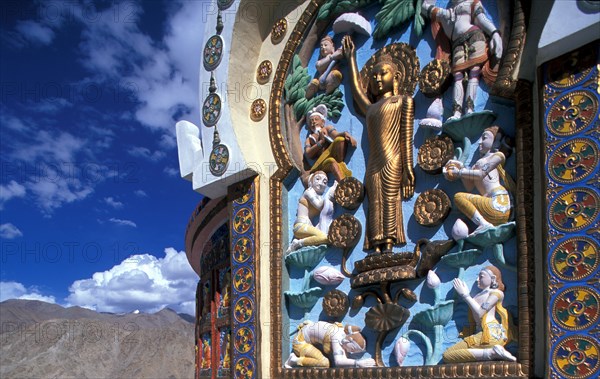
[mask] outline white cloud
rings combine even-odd
[[[70,294],[66,300],[72,305],[77,305],[104,312],[130,312],[137,309],[141,311],[151,313],[167,307],[178,311],[194,315],[195,293],[198,277],[189,265],[185,252],[179,252],[172,248],[166,248],[164,258],[157,258],[149,254],[134,255],[106,271],[94,273],[91,278],[75,281],[69,288]]]
[[[105,199],[104,197],[104,202],[115,209],[119,209],[123,207],[123,203],[119,201],[118,201],[112,197],[106,197]]]
[[[40,113],[55,114],[59,111],[64,109],[73,107],[74,104],[64,98],[55,97],[53,98],[49,98],[41,99],[38,101],[30,101],[28,105],[28,109]]]
[[[47,45],[51,44],[55,36],[54,31],[50,28],[37,22],[29,20],[24,21],[18,21],[16,25],[16,30],[24,37],[29,41],[34,43],[43,45]]]
[[[172,177],[179,175],[180,173],[178,169],[171,167],[165,167],[163,170],[163,172],[170,176],[174,176]]]
[[[0,123],[3,129],[6,128],[15,131],[20,132],[24,132],[32,129],[31,127],[21,120],[7,113],[9,113],[7,108],[3,106],[0,106]]]
[[[22,178],[20,183],[12,179],[8,184],[0,185],[0,210],[4,203],[13,198],[29,196],[45,217],[49,217],[64,204],[84,199],[92,193],[96,184],[107,178],[97,173],[102,167],[95,163],[90,165],[82,164],[84,155],[90,157],[90,151],[87,147],[88,141],[75,136],[70,133],[54,130],[43,130],[43,126],[31,121],[24,122],[20,119],[8,114],[2,117],[2,121],[9,120],[13,130],[17,133],[5,142],[3,149],[16,173]]]
[[[12,239],[20,237],[23,235],[21,231],[16,226],[11,223],[6,223],[4,224],[0,224],[0,237],[3,238],[8,239]]]
[[[149,148],[143,147],[137,147],[137,146],[129,149],[128,153],[132,156],[141,158],[156,162],[162,159],[166,156],[165,152],[158,150],[151,152]]]
[[[83,22],[82,41],[80,45],[83,65],[101,80],[118,80],[123,83],[127,83],[132,95],[139,103],[134,113],[136,120],[153,130],[166,131],[171,134],[175,123],[184,115],[194,122],[200,123],[199,116],[198,83],[201,51],[203,44],[203,22],[199,22],[203,16],[204,6],[202,1],[186,1],[171,7],[174,11],[166,23],[166,35],[162,41],[155,41],[139,29],[138,22],[143,11],[142,7],[134,4],[128,9],[128,22],[115,22],[115,13],[117,4],[99,13],[95,22]],[[174,147],[172,141],[163,141],[163,147]]]
[[[27,289],[22,283],[12,281],[8,282],[1,281],[0,284],[0,302],[10,299],[37,300],[46,302],[51,303],[56,303],[55,297],[42,295],[36,287],[32,286]]]
[[[18,21],[15,30],[10,30],[2,39],[16,47],[25,47],[28,41],[38,44],[50,45],[66,20],[79,23],[82,27],[80,44],[80,63],[92,73],[93,77],[85,78],[94,82],[108,80],[124,83],[138,103],[134,113],[136,119],[150,129],[165,131],[173,135],[173,126],[183,115],[195,124],[200,124],[198,83],[201,54],[204,42],[204,22],[208,9],[204,1],[179,1],[165,5],[168,14],[164,29],[164,37],[156,41],[138,27],[144,11],[142,5],[136,2],[128,2],[125,12],[122,4],[118,2],[99,10],[95,3],[80,4],[74,3],[70,5],[68,14],[60,14],[52,19]],[[51,10],[45,10],[42,1],[37,5],[41,15]],[[216,18],[216,12],[207,16]]]
[[[176,141],[176,137],[172,134],[163,134],[161,137],[159,144],[162,148],[169,149],[175,148],[177,144]]]
[[[44,176],[33,180],[26,183],[28,189],[34,196],[36,202],[45,217],[50,217],[55,210],[66,204],[82,200],[93,193],[93,183],[88,180],[83,181],[71,173],[62,171],[55,166],[51,167],[41,165]]]
[[[17,144],[11,155],[14,158],[26,162],[32,162],[38,159],[47,162],[75,162],[75,155],[83,150],[86,141],[66,132],[38,130],[32,140],[25,144]]]
[[[124,226],[128,226],[136,228],[137,226],[138,225],[134,222],[130,220],[114,218],[110,218],[109,221],[114,223],[118,225]]]
[[[141,190],[137,190],[133,193],[137,196],[140,197],[148,197],[147,193],[145,191]]]
[[[26,188],[22,185],[13,180],[12,180],[6,185],[0,185],[0,210],[3,209],[3,204],[9,200],[13,198],[20,198],[25,196],[26,192]]]
[[[67,17],[61,15],[54,20],[20,20],[10,34],[18,42],[13,46],[26,46],[32,43],[50,45],[64,29],[63,25],[75,22],[82,27],[79,43],[79,61],[90,73],[77,84],[89,83],[102,86],[117,83],[123,86],[123,98],[131,102],[130,112],[124,112],[116,116],[124,121],[136,120],[156,133],[156,147],[132,147],[128,154],[153,161],[164,160],[167,151],[175,149],[174,124],[183,116],[200,125],[199,92],[198,78],[203,44],[203,14],[206,10],[202,1],[168,3],[163,37],[157,39],[142,31],[139,26],[144,11],[141,3],[127,3],[127,14],[123,12],[122,3],[111,3],[101,7],[91,3],[85,5],[75,4]],[[19,137],[3,143],[3,153],[16,163],[24,162],[28,168],[46,170],[41,177],[16,179],[23,191],[9,192],[17,187],[4,183],[0,205],[12,198],[26,196],[36,203],[44,216],[48,217],[65,204],[83,200],[92,194],[99,183],[106,180],[109,176],[91,176],[91,181],[76,167],[74,173],[68,167],[87,161],[97,162],[99,153],[111,147],[117,138],[109,129],[118,130],[122,122],[113,121],[115,116],[96,111],[91,105],[79,102],[76,97],[65,99],[57,97],[40,101],[38,109],[31,109],[32,104],[24,103],[21,107],[28,112],[14,117],[2,107],[0,114],[0,123]],[[74,130],[58,131],[57,119],[53,115],[67,108],[86,114],[87,135]],[[164,173],[176,176],[177,170],[169,167]],[[50,116],[46,120],[40,119],[35,112]],[[44,2],[35,5],[43,9]],[[84,15],[94,15],[93,21]],[[89,112],[95,112],[92,117],[88,117]],[[92,174],[88,168],[85,174]]]

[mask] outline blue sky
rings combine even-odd
[[[183,238],[188,219],[200,198],[188,182],[179,177],[174,127],[176,121],[186,119],[199,125],[198,78],[204,26],[202,22],[213,11],[200,1],[172,2],[153,0],[139,2],[50,0],[41,2],[19,1],[2,2],[0,49],[0,234],[1,240],[0,299],[25,298],[45,300],[67,306],[77,305],[108,312],[155,311],[165,306],[192,314],[197,277],[186,261]]]

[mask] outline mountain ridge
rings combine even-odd
[[[192,378],[194,370],[194,323],[189,321],[190,317],[180,315],[171,309],[165,308],[153,314],[139,313],[118,314],[100,313],[81,307],[64,307],[35,300],[8,300],[0,303],[0,337],[2,341],[0,348],[0,377],[7,378]]]

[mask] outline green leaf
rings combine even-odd
[[[414,29],[416,36],[419,37],[422,35],[425,22],[424,18],[422,16],[420,11],[422,6],[423,0],[417,0],[417,2],[415,8]]]
[[[332,11],[335,7],[338,1],[339,0],[330,0],[323,4],[319,10],[318,16],[317,18],[318,20],[322,20],[326,19],[330,16]]]
[[[308,74],[308,69],[302,66],[301,60],[298,55],[295,55],[292,64],[292,71],[288,76],[284,84],[285,95],[285,99],[288,104],[293,104],[305,96],[306,87],[310,81],[310,77]]]
[[[300,120],[305,113],[306,113],[308,109],[309,101],[305,98],[303,97],[298,100],[294,105],[294,111],[296,119],[296,121]]]
[[[415,13],[415,8],[412,0],[385,0],[385,3],[381,9],[376,15],[377,25],[373,34],[375,39],[385,38],[393,28],[400,26],[412,17]]]
[[[328,19],[346,12],[352,12],[357,10],[376,1],[377,0],[330,0],[320,7],[317,19],[322,20]]]

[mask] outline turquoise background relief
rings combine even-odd
[[[388,366],[398,366],[393,351],[396,340],[410,329],[419,330],[433,340],[435,334],[441,341],[440,358],[431,364],[441,363],[441,352],[459,341],[458,333],[467,321],[468,306],[457,297],[451,282],[461,272],[461,276],[472,289],[471,294],[477,294],[476,278],[481,269],[492,263],[501,269],[506,289],[503,303],[517,324],[517,277],[514,271],[501,268],[494,256],[493,247],[486,247],[478,254],[473,254],[473,265],[461,269],[457,267],[457,259],[439,262],[433,269],[442,281],[439,290],[440,302],[454,300],[452,316],[443,328],[428,326],[423,322],[424,316],[414,316],[431,308],[435,304],[434,291],[425,285],[426,277],[392,284],[392,296],[401,288],[410,288],[417,296],[417,302],[411,302],[401,297],[400,304],[410,310],[411,315],[403,327],[391,331],[383,343],[383,361]],[[418,224],[413,215],[414,203],[420,193],[433,188],[442,189],[452,200],[454,193],[465,190],[460,181],[448,182],[442,174],[434,175],[427,174],[416,164],[418,149],[427,139],[438,133],[417,126],[434,99],[425,97],[417,88],[414,94],[415,107],[414,146],[413,153],[416,182],[415,195],[409,200],[403,202],[403,220],[407,238],[407,246],[394,248],[394,252],[413,252],[418,239],[443,240],[451,239],[451,228],[458,217],[466,221],[465,217],[454,206],[444,224],[434,227],[425,227]],[[349,81],[348,66],[345,61],[339,66],[344,78],[340,87],[345,105],[339,118],[326,122],[335,126],[338,131],[348,131],[357,141],[358,145],[355,150],[350,149],[345,161],[355,177],[364,183],[365,161],[369,153],[365,119],[354,110]],[[418,38],[414,35],[412,21],[383,40],[354,35],[359,70],[377,50],[390,43],[405,42],[416,48],[421,69],[434,58],[436,46],[432,39],[430,23],[427,19],[422,37]],[[290,324],[283,346],[291,351],[291,340],[298,324],[304,320],[319,321],[334,321],[361,326],[368,342],[367,351],[362,357],[374,356],[376,332],[365,327],[365,313],[378,302],[369,296],[359,310],[350,309],[342,320],[329,318],[322,310],[322,295],[311,310],[302,309],[285,300],[285,308]],[[490,110],[498,114],[494,124],[499,126],[509,135],[514,137],[514,104],[507,100],[489,96],[487,87],[481,79],[474,111]],[[361,239],[349,255],[347,267],[351,272],[356,261],[363,259],[368,255],[362,249],[364,239],[365,211],[369,201],[366,197],[364,203],[354,211],[349,211],[336,204],[334,218],[344,213],[350,213],[360,220],[363,227]],[[305,189],[299,179],[288,186],[287,199],[288,235],[291,239],[298,201]],[[412,335],[408,354],[402,366],[419,366],[424,364],[426,348],[421,339]],[[289,275],[289,283],[283,290],[297,292],[306,286],[305,270],[288,264],[285,269]],[[312,280],[307,287],[322,287],[324,296],[331,289],[336,288],[348,294],[350,302],[365,289],[352,290],[349,277],[337,286],[323,286]],[[315,267],[332,266],[340,271],[343,251],[329,246],[323,259]],[[516,238],[512,237],[503,245],[507,265],[517,266]],[[358,12],[370,21],[375,30],[375,15],[381,6],[377,3]],[[484,1],[488,16],[498,25],[496,1]],[[472,140],[472,147],[466,162],[469,167],[478,159],[478,140]],[[314,51],[307,69],[312,79],[316,72],[315,64],[319,55],[318,45]],[[449,116],[452,101],[450,88],[444,95],[444,120]],[[508,158],[505,167],[507,172],[515,178],[515,154]],[[330,25],[326,33],[334,38],[336,48],[341,46],[341,35],[334,35]],[[299,138],[303,144],[307,137],[307,128],[303,127]],[[514,342],[505,347],[516,354],[516,346]],[[438,1],[436,6],[445,7],[447,1]],[[459,247],[454,247],[449,253],[456,253]],[[475,227],[468,220],[471,232]],[[330,174],[329,187],[334,183]]]

